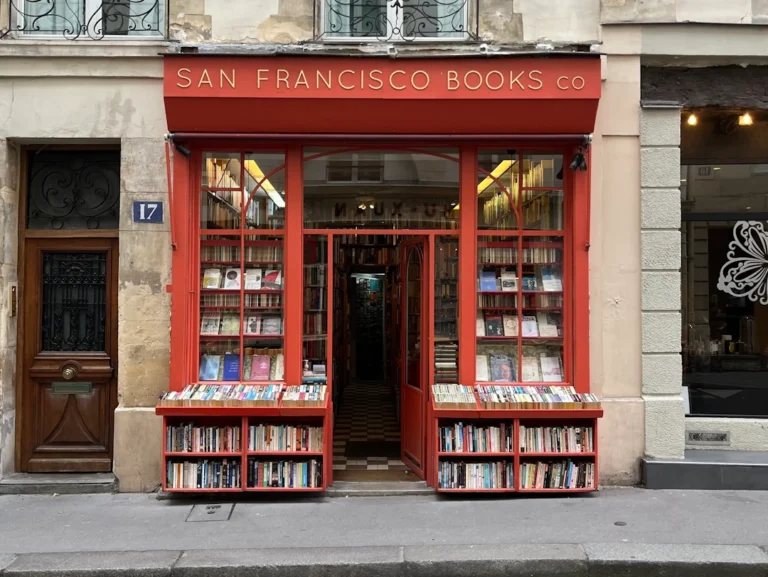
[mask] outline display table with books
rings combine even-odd
[[[164,444],[162,470],[162,489],[167,492],[324,491],[330,476],[331,458],[331,414],[326,385],[314,383],[292,386],[278,383],[221,385],[199,384],[186,386],[183,390],[164,393],[156,408],[156,413],[163,417]]]
[[[460,385],[433,385],[429,439],[432,444],[432,461],[434,485],[438,492],[587,492],[598,490],[597,421],[604,414],[599,401],[593,394],[579,394],[570,386]]]

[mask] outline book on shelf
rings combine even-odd
[[[271,316],[266,316],[262,317],[261,322],[261,335],[282,335],[282,317],[273,315]]]
[[[221,313],[217,312],[203,312],[201,319],[201,324],[200,333],[210,335],[218,335],[219,333],[221,322]]]
[[[521,489],[564,489],[595,488],[594,481],[594,462],[575,462],[570,460],[546,462],[542,461],[520,463],[520,475]]]
[[[435,404],[441,408],[476,408],[476,403],[474,393],[472,387],[455,384],[432,384],[432,391]]]
[[[265,424],[248,426],[248,450],[264,452],[286,452],[290,451],[301,452],[322,452],[324,448],[323,441],[323,427],[305,425]]]
[[[170,425],[166,427],[166,440],[165,451],[170,452],[177,452],[196,453],[207,452],[211,453],[228,452],[234,453],[240,451],[240,442],[241,426],[202,426],[191,423],[183,423],[178,425]]]
[[[490,425],[477,425],[469,423],[458,422],[447,426],[438,427],[439,452],[471,453],[486,452],[514,452],[513,434],[514,424],[501,422],[498,426]]]
[[[563,382],[563,370],[561,358],[560,356],[548,356],[542,353],[540,360],[542,379],[543,382]]]
[[[449,461],[440,461],[438,465],[438,487],[442,489],[470,489],[474,490],[514,488],[514,461],[502,461],[475,463],[451,460]]]
[[[562,290],[562,281],[559,275],[559,270],[555,267],[546,266],[541,268],[541,273],[542,287],[544,291],[561,292]]]
[[[270,368],[271,360],[268,355],[258,354],[260,355],[253,355],[249,377],[249,380],[256,381],[265,381],[270,380]]]
[[[230,459],[224,458],[215,460],[211,459],[178,462],[174,460],[168,460],[166,464],[166,489],[224,489],[241,487],[241,461],[237,459]]]
[[[274,380],[279,381],[284,379],[284,355],[281,353],[277,353],[274,358],[271,364],[270,369],[270,380]]]
[[[486,332],[485,319],[484,315],[482,311],[478,311],[476,321],[476,336],[486,336]]]
[[[219,370],[223,359],[221,355],[211,355],[205,354],[201,356],[199,371],[199,380],[204,381],[218,380]]]
[[[592,427],[568,426],[530,426],[520,425],[520,435],[519,444],[521,453],[587,453],[594,452],[594,432]]]
[[[501,314],[487,313],[485,316],[485,336],[494,337],[499,337],[504,336],[504,332],[502,316]]]
[[[250,315],[246,317],[245,328],[245,334],[250,335],[260,335],[262,331],[262,316],[260,313],[255,315]]]
[[[517,281],[517,276],[515,270],[506,269],[501,270],[501,290],[504,292],[514,292],[518,290]]]
[[[540,367],[538,358],[534,356],[523,356],[522,361],[522,382],[542,382]]]
[[[221,380],[226,381],[240,381],[240,355],[238,354],[226,353],[223,357],[223,371]]]
[[[539,290],[536,276],[531,274],[524,274],[522,280],[522,290],[525,292],[533,292]]]
[[[454,342],[437,342],[435,345],[434,361],[435,367],[434,377],[437,384],[446,383],[455,383],[458,379],[458,345]]]
[[[258,268],[252,268],[250,269],[246,269],[245,274],[245,290],[260,290],[262,287],[262,269]]]
[[[523,315],[522,320],[522,338],[531,337],[539,337],[539,330],[536,316],[528,315]]]
[[[239,268],[230,267],[226,269],[224,277],[224,284],[223,288],[229,290],[239,290],[241,287],[241,272]]]
[[[569,386],[537,385],[477,385],[476,389],[480,405],[487,409],[556,409],[565,410],[600,409],[600,402],[595,395],[587,393],[577,393],[573,387]]]
[[[518,337],[518,315],[513,315],[505,314],[502,315],[503,323],[503,336],[508,337]]]
[[[490,370],[489,359],[488,355],[484,354],[476,354],[476,381],[490,381]]]
[[[283,406],[307,407],[316,406],[324,406],[326,401],[326,385],[322,384],[304,384],[296,386],[287,386],[283,394]]]
[[[219,332],[220,335],[236,336],[239,335],[240,329],[240,317],[238,313],[224,313],[222,316]]]
[[[251,385],[239,384],[227,385],[205,384],[200,383],[186,386],[180,391],[164,392],[160,399],[159,406],[183,407],[226,406],[278,406],[282,385],[277,384],[263,385]]]
[[[554,338],[562,336],[561,324],[559,315],[556,315],[550,312],[544,311],[538,311],[536,317],[538,324],[538,332],[540,337],[552,337]]]
[[[257,488],[322,488],[322,465],[320,460],[316,459],[305,461],[261,461],[251,457],[248,461],[247,483],[248,487]]]
[[[490,355],[490,367],[491,381],[502,382],[509,382],[517,380],[517,368],[516,357],[504,354],[496,353]]]
[[[282,270],[278,269],[269,269],[264,272],[262,279],[262,284],[264,289],[278,290],[282,289]]]
[[[206,268],[203,273],[202,288],[205,289],[216,289],[220,288],[221,284],[222,276],[222,272],[220,268]]]
[[[483,270],[480,274],[479,282],[480,286],[479,290],[482,292],[494,292],[498,291],[498,286],[497,281],[496,274],[495,270]]]

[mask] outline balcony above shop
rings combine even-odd
[[[164,39],[167,35],[166,2],[162,0],[9,0],[2,4],[7,13],[0,16],[0,21],[8,23],[0,31],[0,39],[5,38],[47,40],[81,40]]]
[[[422,42],[454,42],[478,40],[478,28],[479,0],[314,0],[315,40],[329,43]]]

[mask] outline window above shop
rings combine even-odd
[[[320,21],[319,39],[328,42],[401,42],[434,41],[463,41],[476,37],[477,27],[470,19],[470,0],[314,0],[319,5]]]
[[[9,30],[21,38],[32,37],[57,39],[80,40],[163,38],[166,30],[165,5],[164,0],[9,0],[11,26]]]

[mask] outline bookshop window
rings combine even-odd
[[[459,214],[459,155],[456,149],[432,149],[421,152],[365,150],[351,152],[317,148],[305,150],[304,181],[304,227],[315,229],[337,228],[402,229],[457,229]]]
[[[476,380],[482,382],[562,383],[569,380],[564,363],[567,343],[564,327],[565,239],[563,230],[564,196],[562,188],[562,156],[511,151],[480,151],[478,166],[478,226],[479,230],[504,229],[504,236],[477,236],[477,257]]]
[[[683,314],[683,380],[687,414],[694,415],[768,417],[768,164],[724,164],[720,165],[684,165],[681,174],[682,230],[681,296]]]
[[[284,373],[284,303],[283,294],[284,264],[284,240],[282,235],[284,208],[284,158],[282,154],[209,154],[203,156],[200,220],[200,304],[199,381],[249,382],[282,381]],[[253,234],[254,229],[265,229],[263,233]]]

